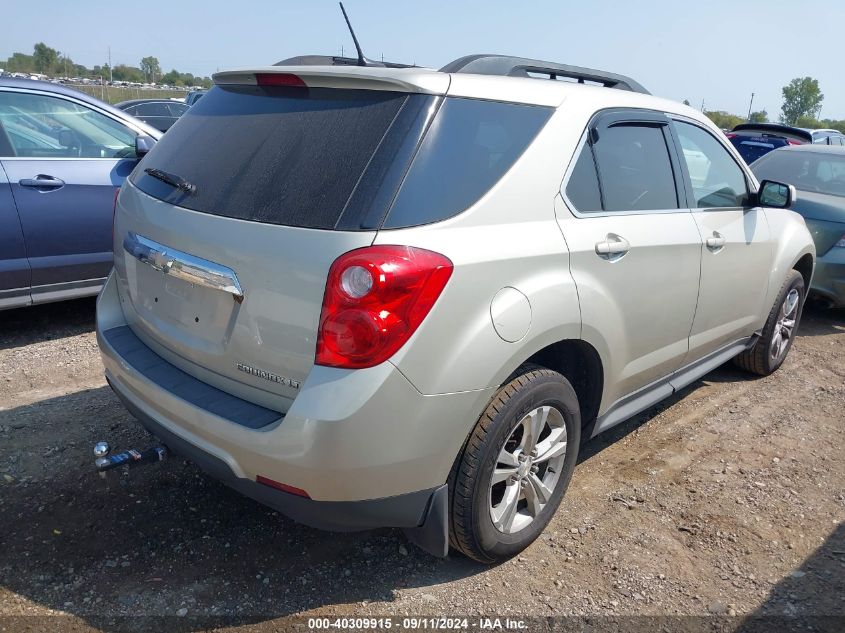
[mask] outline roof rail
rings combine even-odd
[[[643,86],[631,78],[621,75],[598,70],[525,58],[492,54],[479,54],[462,57],[444,66],[439,71],[449,73],[467,73],[504,76],[531,77],[530,73],[546,75],[551,79],[562,77],[576,80],[582,84],[586,82],[597,83],[606,87],[619,89],[646,94],[650,94]]]
[[[308,66],[312,65],[329,66],[360,66],[359,59],[340,56],[312,55],[294,56],[278,62],[272,65],[279,66],[304,65]],[[415,68],[415,65],[384,61],[367,60],[367,66],[371,66],[393,68]]]

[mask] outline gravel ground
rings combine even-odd
[[[117,616],[171,616],[160,628],[203,629],[196,616],[220,617],[235,630],[283,630],[289,615],[383,615],[616,616],[845,615],[845,312],[808,309],[789,359],[775,375],[755,380],[727,364],[666,402],[585,445],[568,493],[547,532],[519,557],[495,567],[484,567],[459,556],[439,561],[417,550],[393,529],[337,536],[300,526],[204,477],[194,466],[179,459],[103,480],[93,474],[93,442],[107,438],[114,448],[145,447],[151,443],[105,385],[93,329],[94,301],[86,300],[0,313],[0,617],[0,631],[40,626],[82,631],[114,628]],[[58,616],[63,618],[13,620],[10,616]],[[123,628],[144,628],[141,620],[128,620]]]

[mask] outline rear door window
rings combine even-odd
[[[602,130],[597,141],[593,145],[603,196],[604,210],[609,212],[678,209],[678,199],[672,166],[662,126],[633,123],[614,125]]]
[[[148,195],[189,209],[232,218],[299,227],[333,229],[370,160],[409,95],[387,91],[245,86],[216,86],[186,112],[178,124],[165,134],[132,174],[131,181]],[[145,173],[146,168],[156,168],[178,176],[197,186],[192,196]]]

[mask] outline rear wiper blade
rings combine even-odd
[[[149,175],[170,185],[181,190],[190,195],[195,195],[197,191],[197,186],[177,175],[171,174],[162,170],[154,168],[147,168],[143,171]]]

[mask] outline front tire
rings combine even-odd
[[[453,468],[449,482],[450,504],[450,544],[470,558],[485,563],[496,563],[516,555],[534,541],[547,526],[559,505],[571,478],[577,459],[580,442],[581,421],[577,395],[569,382],[559,373],[538,366],[524,365],[498,392],[475,426],[463,452]]]
[[[803,276],[797,270],[791,270],[785,281],[763,328],[761,336],[752,348],[743,352],[734,359],[735,364],[745,370],[763,376],[769,375],[778,369],[785,359],[794,340],[800,321],[806,294]]]

